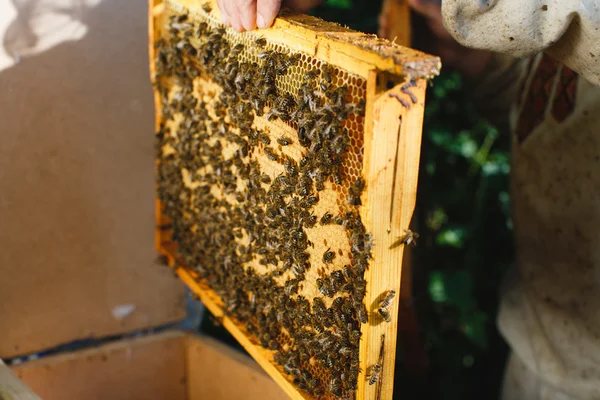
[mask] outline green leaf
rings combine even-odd
[[[476,307],[475,298],[474,300],[472,291],[473,287],[473,283],[471,275],[466,270],[460,270],[454,273],[445,275],[445,286],[447,293],[448,303],[455,305],[460,311],[462,316],[463,315],[471,313]]]
[[[482,312],[477,312],[473,314],[462,318],[461,319],[461,326],[462,330],[469,339],[476,345],[481,348],[487,348],[487,342],[486,327],[488,320],[487,316]]]
[[[351,9],[352,7],[352,1],[350,0],[327,0],[325,4],[324,5],[328,7],[343,9]]]
[[[429,213],[427,220],[427,227],[432,230],[436,231],[440,229],[442,225],[446,223],[448,219],[448,216],[445,210],[439,207],[437,207]]]
[[[464,157],[468,159],[473,158],[476,154],[478,150],[478,147],[476,142],[471,138],[465,138],[465,139],[461,141],[460,148],[460,152]]]
[[[439,303],[447,302],[447,297],[443,275],[441,272],[431,272],[429,279],[429,293],[433,302]]]
[[[436,244],[443,246],[447,246],[451,247],[460,248],[463,246],[466,235],[466,229],[459,227],[454,228],[448,228],[440,232],[436,237]]]

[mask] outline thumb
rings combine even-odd
[[[281,0],[258,0],[257,5],[257,23],[258,28],[266,28],[271,26],[280,9],[281,5]]]

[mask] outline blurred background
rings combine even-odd
[[[115,266],[111,273],[95,276],[102,283],[98,293],[85,293],[91,305],[100,302],[108,311],[123,306],[133,315],[115,318],[120,330],[154,325],[153,320],[168,325],[182,316],[175,310],[184,297],[182,291],[173,289],[177,282],[155,264],[151,240],[153,226],[152,127],[153,115],[147,58],[146,1],[89,0],[0,0],[0,33],[4,41],[0,51],[0,112],[4,114],[3,146],[0,150],[0,190],[6,194],[0,203],[0,217],[9,228],[0,237],[4,246],[20,244],[19,251],[4,253],[0,261],[18,268],[28,263],[54,262],[95,270],[100,263]],[[470,97],[472,84],[447,67],[428,89],[416,215],[412,226],[421,235],[412,255],[412,299],[402,306],[406,321],[416,318],[417,324],[400,327],[408,339],[400,339],[397,360],[396,393],[404,399],[492,399],[498,396],[507,349],[496,328],[499,282],[514,258],[508,196],[509,135],[481,117]],[[330,0],[311,13],[364,32],[376,33],[381,0]],[[235,346],[235,342],[188,294],[187,301],[189,316],[183,324],[187,329],[199,329]],[[68,312],[66,317],[81,319],[89,305],[81,300],[81,293],[61,294],[68,297],[59,304],[49,303],[47,307],[63,307],[78,302],[79,311]],[[413,47],[426,48],[427,29],[417,15],[411,15]],[[22,218],[30,209],[19,202],[44,195],[47,200],[36,217]],[[79,210],[63,210],[65,192],[87,208]],[[129,291],[128,282],[157,287],[156,294]],[[126,266],[146,264],[152,272],[144,278]],[[35,230],[41,231],[35,246],[28,248],[25,237]],[[77,232],[77,228],[86,217],[94,232]],[[102,337],[105,321],[87,329]],[[45,255],[42,261],[23,251],[31,248]],[[10,303],[7,292],[0,287],[0,305]],[[115,216],[115,220],[90,220],[106,212]],[[85,238],[75,251],[72,246],[74,235]],[[76,110],[66,99],[79,98]],[[56,135],[48,136],[48,126],[55,126]],[[27,124],[16,119],[16,115],[27,116]],[[43,252],[44,245],[53,248],[49,256]],[[101,254],[112,254],[110,259],[97,260]],[[50,179],[52,189],[40,188]],[[61,235],[51,228],[62,225]],[[42,240],[53,233],[51,243]],[[35,326],[36,320],[30,316],[29,325]],[[21,189],[14,191],[17,178]],[[55,198],[47,193],[62,193]]]

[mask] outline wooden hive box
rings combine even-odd
[[[408,228],[414,209],[426,82],[439,72],[439,59],[311,17],[283,12],[272,28],[239,34],[221,25],[215,1],[167,0],[150,2],[150,51],[156,103],[157,207],[156,247],[177,274],[291,398],[328,398],[388,399],[392,397],[397,325],[398,300],[403,250],[412,240]]]
[[[284,392],[248,357],[210,338],[174,331],[138,338],[120,340],[94,348],[65,353],[27,362],[13,367],[13,373],[29,386],[31,390],[45,400],[59,399],[64,400],[101,400],[105,399],[120,400],[154,400],[253,399],[278,400],[285,397]],[[0,397],[4,400],[39,400],[37,396],[31,394],[22,386],[7,377],[0,364]]]

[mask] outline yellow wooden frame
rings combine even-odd
[[[363,173],[367,188],[360,211],[363,222],[374,238],[373,261],[366,273],[367,287],[365,302],[369,310],[374,310],[381,294],[390,288],[400,292],[404,246],[389,249],[408,229],[415,205],[423,114],[427,81],[438,73],[441,66],[440,59],[373,36],[355,32],[343,27],[304,15],[286,14],[276,20],[271,28],[260,31],[260,35],[270,42],[282,44],[291,50],[301,52],[342,68],[367,80],[367,96],[365,124]],[[361,370],[356,399],[392,399],[397,325],[395,317],[390,323],[363,324],[361,328],[360,362]],[[221,299],[190,269],[177,266],[176,273],[200,299],[213,314],[292,399],[312,398],[294,386],[274,363],[272,353],[251,341],[245,329],[223,313]],[[149,14],[151,74],[154,78],[154,42],[160,32],[154,21],[168,7],[191,15],[200,14],[206,19],[207,15],[197,0],[151,0]],[[163,230],[156,230],[156,248],[174,265],[175,247]],[[368,385],[366,378],[368,367],[381,359],[382,338],[386,338],[382,361],[385,366],[377,385]],[[156,214],[158,227],[168,223],[161,214],[161,205],[157,199]],[[216,1],[210,0],[213,9],[209,18],[220,19]],[[413,80],[411,89],[415,102],[403,90],[403,85]],[[156,93],[156,129],[160,119],[160,99]],[[391,316],[398,314],[398,301],[394,301],[390,309]],[[403,105],[391,95],[400,96],[409,107]]]

